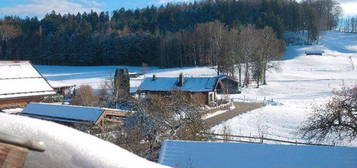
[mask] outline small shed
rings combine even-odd
[[[24,109],[21,114],[22,115],[45,120],[52,121],[66,125],[72,126],[75,124],[80,124],[95,125],[100,127],[104,127],[107,118],[111,122],[115,122],[121,124],[123,119],[127,117],[127,113],[126,112],[114,109],[110,109],[95,107],[90,107],[67,105],[48,104],[42,103],[29,103]]]
[[[77,86],[73,84],[69,84],[58,81],[48,81],[51,86],[56,92],[58,94],[64,96],[65,99],[70,98],[72,97],[74,89]]]
[[[55,95],[56,93],[44,77],[37,70],[29,61],[0,61],[0,107],[23,106],[29,102],[39,102],[44,96]]]
[[[324,52],[323,50],[315,49],[313,50],[306,50],[305,53],[307,56],[310,55],[317,55],[321,56],[325,53]]]
[[[229,77],[225,75],[221,75],[210,77],[185,77],[181,73],[178,78],[172,77],[157,77],[154,75],[150,78],[145,78],[144,80],[136,92],[140,95],[144,94],[149,96],[153,94],[160,95],[166,95],[170,94],[173,90],[178,90],[189,93],[193,97],[198,100],[200,104],[204,104],[208,105],[215,104],[217,100],[217,93],[238,93],[238,82]]]
[[[218,168],[246,167],[253,168],[280,168],[284,167],[291,168],[314,168],[355,168],[357,164],[357,147],[351,147],[319,146],[291,145],[263,144],[245,143],[209,142],[179,141],[169,140],[162,143],[159,159],[159,163],[169,166],[176,167]]]

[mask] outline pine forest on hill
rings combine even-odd
[[[206,65],[219,65],[220,63],[231,62],[227,57],[238,54],[242,55],[241,51],[234,50],[244,42],[240,37],[244,28],[250,26],[256,29],[272,29],[277,39],[282,39],[283,32],[288,31],[296,32],[303,30],[307,30],[311,41],[317,40],[320,30],[330,30],[336,27],[338,17],[341,11],[337,3],[331,0],[309,0],[298,2],[291,0],[242,0],[238,1],[228,0],[214,1],[210,0],[190,3],[169,4],[158,7],[153,6],[141,9],[131,10],[121,9],[110,12],[96,12],[72,14],[59,14],[54,11],[41,18],[21,18],[13,16],[7,16],[0,20],[0,58],[7,60],[31,60],[34,64],[55,65],[140,65],[144,64],[167,67]],[[241,59],[235,63],[247,62],[256,58]],[[275,48],[279,48],[279,54],[283,45],[281,41]],[[263,37],[264,32],[256,36]]]

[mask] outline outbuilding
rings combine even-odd
[[[325,53],[324,52],[323,50],[315,49],[313,50],[306,50],[305,53],[307,56],[310,55],[317,55],[321,56]]]
[[[47,104],[45,103],[29,103],[24,109],[21,114],[22,115],[45,120],[52,121],[66,125],[73,126],[77,124],[98,126],[103,128],[107,122],[113,123],[117,123],[117,125],[123,125],[123,119],[127,118],[127,113],[123,111],[115,109],[111,109],[95,107],[76,106],[70,105]]]

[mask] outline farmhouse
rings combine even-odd
[[[142,83],[136,92],[141,96],[149,96],[154,94],[159,95],[166,95],[175,90],[179,90],[182,91],[187,92],[193,97],[201,104],[211,105],[216,104],[217,100],[217,93],[225,93],[230,94],[239,92],[238,87],[238,82],[232,79],[225,75],[220,75],[212,77],[187,77],[185,78],[183,74],[180,74],[178,78],[172,77],[157,77],[154,75],[150,78],[146,78]]]
[[[46,80],[29,61],[0,61],[0,107],[23,106],[29,102],[39,102],[45,96],[52,95],[56,94],[56,93]]]
[[[357,164],[357,148],[353,147],[318,146],[292,145],[263,144],[247,143],[206,142],[180,141],[168,140],[163,143],[161,149],[159,159],[159,163],[169,166],[176,167],[218,168],[244,167],[255,168],[275,168],[279,167],[298,168],[306,167],[325,168],[355,168]]]
[[[67,105],[62,105],[39,103],[29,103],[24,109],[21,114],[22,115],[31,117],[55,122],[70,126],[74,126],[75,124],[86,125],[93,125],[97,126],[102,127],[109,123],[119,125],[123,125],[123,119],[127,117],[127,113],[116,109],[110,109],[94,107],[90,107]]]

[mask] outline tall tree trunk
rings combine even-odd
[[[245,66],[245,73],[244,86],[247,87],[248,87],[249,83],[249,63],[247,62]]]
[[[238,82],[239,80],[239,87],[243,86],[242,85],[242,72],[241,65],[238,66],[239,77]]]
[[[267,60],[264,61],[263,70],[263,77],[262,75],[263,79],[263,83],[261,84],[265,85],[267,84],[266,81],[266,76],[267,64]]]

